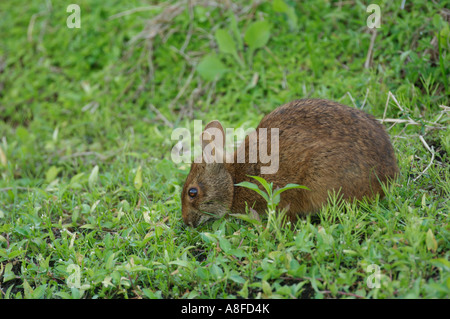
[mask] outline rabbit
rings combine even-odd
[[[181,193],[183,221],[187,226],[196,227],[209,220],[221,217],[228,213],[245,214],[247,205],[261,214],[265,212],[267,204],[264,198],[251,189],[235,185],[244,181],[258,183],[250,176],[260,176],[273,184],[273,189],[292,183],[305,186],[309,189],[290,189],[282,192],[278,208],[286,210],[286,217],[294,223],[299,217],[317,213],[327,204],[330,192],[337,192],[345,200],[380,197],[384,196],[382,184],[395,180],[399,173],[395,154],[388,135],[383,126],[372,116],[360,110],[335,102],[323,99],[300,99],[280,106],[264,117],[255,131],[266,128],[269,132],[264,142],[268,144],[267,149],[272,149],[278,157],[278,170],[271,174],[261,174],[262,169],[267,166],[259,160],[251,162],[251,149],[255,142],[250,133],[232,155],[224,153],[225,137],[224,130],[219,121],[213,121],[206,125],[201,137],[203,155],[208,147],[213,150],[209,155],[196,160],[192,164]],[[278,129],[278,149],[271,144],[272,129]],[[239,160],[239,154],[245,154],[245,161]],[[257,135],[256,143],[262,142],[261,135]],[[221,133],[213,136],[212,131]],[[215,160],[211,161],[213,155]]]

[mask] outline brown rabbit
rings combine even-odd
[[[205,155],[200,161],[196,160],[192,165],[182,191],[182,216],[185,224],[195,227],[212,218],[219,218],[229,212],[236,213],[245,213],[246,204],[260,213],[264,212],[267,206],[266,201],[253,190],[234,185],[244,181],[260,184],[249,176],[260,176],[273,184],[274,189],[292,183],[303,185],[310,189],[291,189],[282,193],[279,208],[288,208],[287,215],[293,222],[299,216],[318,212],[328,201],[329,192],[339,192],[343,199],[361,199],[365,197],[373,197],[377,194],[384,195],[381,184],[395,178],[399,173],[393,148],[388,135],[381,124],[372,116],[362,111],[332,101],[317,99],[301,99],[281,106],[264,117],[256,130],[267,128],[267,137],[261,134],[255,139],[248,135],[232,156],[224,154],[223,148],[225,144],[224,131],[220,123],[215,121],[209,123],[202,134],[202,150],[211,149],[209,158]],[[271,174],[261,174],[261,170],[269,165],[263,164],[260,160],[252,161],[252,152],[255,142],[261,148],[262,143],[267,143],[267,154],[271,151],[277,156],[279,170]],[[278,129],[279,145],[272,145],[276,130],[270,129]],[[244,150],[245,162],[241,159]],[[210,134],[215,131],[222,134]],[[216,160],[211,162],[212,155]]]

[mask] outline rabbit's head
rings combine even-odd
[[[192,165],[182,191],[182,216],[185,223],[190,226],[195,227],[211,219],[219,218],[225,215],[229,211],[233,201],[233,191],[234,187],[232,177],[227,168],[225,161],[224,145],[225,139],[224,131],[221,125],[218,121],[213,121],[206,126],[201,136],[202,152],[201,159],[196,159]]]

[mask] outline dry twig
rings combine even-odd
[[[369,47],[369,49],[367,55],[366,60],[364,64],[364,68],[368,69],[371,67],[373,56],[373,50],[375,41],[377,34],[377,29],[375,28],[374,30],[373,28],[371,32],[372,34]]]
[[[420,135],[419,138],[428,151],[430,152],[432,156],[430,162],[426,168],[412,181],[415,181],[421,177],[431,166],[433,163],[435,157],[435,153],[433,147],[430,148],[430,147],[427,143],[423,137],[423,136]]]
[[[157,108],[152,104],[150,102],[149,107],[150,109],[157,114],[157,115],[165,124],[171,128],[175,127],[174,126]]]

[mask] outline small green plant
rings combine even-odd
[[[248,28],[244,36],[245,43],[248,45],[247,58],[250,65],[252,65],[253,61],[254,52],[258,49],[263,48],[268,42],[270,38],[271,32],[271,25],[266,20],[262,20],[252,23]]]
[[[230,54],[237,62],[241,68],[245,68],[248,64],[250,67],[253,63],[253,58],[255,51],[267,45],[271,35],[271,24],[265,20],[256,21],[250,24],[243,37],[242,37],[237,25],[237,22],[233,14],[230,14],[230,21],[229,30],[223,29],[217,29],[215,33],[215,38],[220,52],[226,54]],[[225,66],[215,54],[208,54],[200,61],[197,67],[197,70],[204,79],[209,80],[219,79],[227,70]],[[246,58],[246,62],[242,57],[244,54],[243,42],[247,45]],[[232,36],[229,31],[234,35]]]
[[[227,54],[231,54],[234,57],[241,67],[242,67],[246,66],[244,62],[238,54],[237,47],[236,43],[232,36],[224,29],[218,29],[215,34],[215,38],[217,42],[220,51]]]
[[[310,190],[305,186],[294,184],[287,184],[285,187],[273,189],[273,183],[267,182],[264,178],[257,176],[249,176],[256,180],[263,186],[264,190],[260,189],[257,184],[245,181],[240,183],[236,184],[236,186],[245,187],[254,191],[263,197],[267,204],[268,223],[267,230],[274,230],[278,233],[280,229],[279,227],[282,223],[284,218],[285,211],[280,212],[277,215],[277,208],[280,202],[281,198],[280,194],[287,190],[292,189],[303,189]]]
[[[221,62],[217,55],[212,53],[207,55],[201,60],[197,66],[197,70],[199,73],[205,80],[210,81],[219,79],[227,70],[226,66]]]
[[[271,36],[272,25],[266,20],[255,21],[250,24],[242,37],[234,13],[230,12],[229,17],[230,21],[228,29],[221,28],[216,30],[214,35],[218,48],[221,53],[231,55],[241,68],[253,65],[253,59],[256,50],[260,49],[266,46]],[[202,77],[209,81],[219,79],[227,70],[226,66],[221,62],[217,55],[213,54],[208,54],[198,64],[197,70]],[[274,0],[272,4],[272,11],[286,15],[290,30],[293,31],[297,30],[297,16],[293,7],[289,6],[282,0]],[[247,45],[246,50],[244,50],[244,43]],[[245,54],[245,60],[243,57]]]
[[[272,5],[272,9],[276,12],[281,13],[286,15],[289,26],[291,31],[296,31],[298,26],[297,21],[297,16],[294,8],[288,5],[282,0],[273,0]]]

